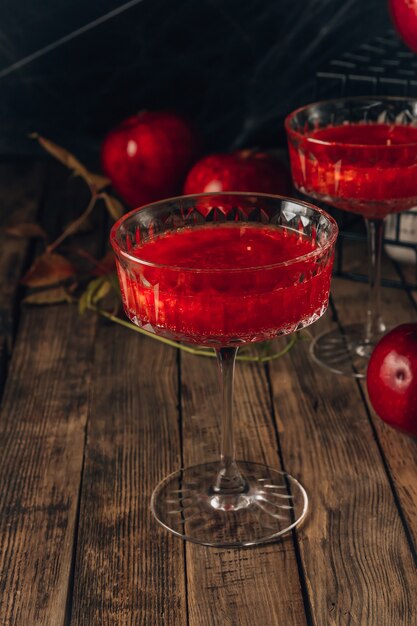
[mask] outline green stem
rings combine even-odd
[[[262,357],[252,357],[241,355],[237,355],[237,360],[254,362],[263,363],[275,360],[282,357],[286,354],[292,349],[299,339],[297,333],[294,333],[291,337],[290,341],[287,344],[283,349],[278,352],[268,356]]]
[[[168,345],[177,349],[181,349],[188,353],[211,357],[215,358],[216,356],[215,352],[212,353],[208,351],[196,350],[187,346],[185,346],[174,341],[149,332],[125,320],[121,319],[114,315],[96,306],[89,304],[86,308],[95,312],[105,318],[126,328],[127,328]]]
[[[89,304],[86,308],[93,311],[99,315],[115,323],[165,344],[169,346],[183,351],[192,355],[216,358],[216,354],[215,350],[206,350],[196,349],[149,332],[126,320],[121,319],[99,307]],[[247,362],[265,363],[280,358],[289,352],[299,340],[298,333],[294,333],[286,346],[278,352],[272,355],[261,357],[253,356],[238,355],[236,360]]]

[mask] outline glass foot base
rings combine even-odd
[[[166,529],[185,540],[209,546],[222,547],[235,547],[248,546],[273,541],[302,522],[307,512],[308,500],[306,492],[297,480],[290,475],[261,464],[242,461],[237,461],[237,465],[245,481],[245,487],[240,493],[224,495],[215,492],[213,488],[219,468],[218,462],[207,463],[180,470],[170,475],[159,483],[152,494],[151,509],[158,522]]]
[[[365,378],[368,362],[375,343],[370,344],[364,341],[364,325],[358,324],[345,327],[343,335],[339,330],[326,332],[316,337],[310,346],[310,352],[312,357],[315,362],[336,374],[344,375],[357,378]]]

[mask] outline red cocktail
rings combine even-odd
[[[317,264],[317,241],[308,235],[280,226],[249,224],[238,222],[227,222],[214,225],[207,224],[170,231],[134,245],[128,253],[138,261],[128,270],[119,261],[118,268],[125,310],[131,320],[160,334],[193,343],[228,346],[270,339],[281,333],[288,333],[317,319],[326,309],[330,282],[331,264],[328,258]]]
[[[316,103],[295,111],[286,120],[293,179],[295,186],[304,193],[341,209],[361,214],[365,218],[369,237],[370,259],[370,294],[366,327],[352,326],[345,330],[344,336],[339,339],[337,333],[324,334],[313,343],[312,350],[315,359],[335,372],[363,377],[372,347],[385,329],[379,310],[380,259],[383,225],[383,220],[388,214],[406,210],[417,205],[417,101],[400,98],[370,98],[345,99]]]
[[[152,497],[152,511],[162,525],[183,538],[209,545],[248,545],[272,540],[295,526],[305,515],[307,504],[305,491],[292,476],[259,464],[235,460],[232,425],[232,392],[234,365],[238,346],[290,333],[313,322],[321,316],[327,307],[337,227],[333,219],[315,207],[287,198],[239,193],[181,197],[154,204],[132,212],[118,221],[112,229],[111,240],[115,253],[125,311],[132,321],[153,333],[215,348],[221,372],[223,405],[221,457],[220,463],[207,463],[175,472],[158,485]]]
[[[290,154],[294,184],[306,194],[319,198],[339,208],[361,214],[365,217],[372,219],[384,218],[387,214],[405,210],[417,204],[417,127],[402,125],[373,123],[353,123],[313,130],[305,136],[303,148],[301,142],[296,145],[290,142]]]

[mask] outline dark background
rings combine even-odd
[[[286,112],[315,98],[315,73],[330,60],[385,31],[390,26],[386,3],[382,0],[140,0],[124,10],[121,0],[8,0],[2,2],[0,32],[0,155],[25,154],[39,149],[26,133],[36,131],[58,142],[85,158],[94,158],[104,133],[121,119],[141,109],[174,109],[194,120],[203,134],[208,151],[250,146],[272,147],[283,142],[282,122]],[[63,44],[36,58],[40,51],[61,38],[67,38]],[[96,24],[75,37],[72,33],[92,22]],[[36,55],[29,63],[19,65],[20,60]]]

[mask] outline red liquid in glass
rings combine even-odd
[[[129,252],[139,260],[135,263],[119,259],[117,263],[124,304],[127,315],[137,324],[159,334],[196,343],[223,346],[262,340],[293,331],[312,322],[322,314],[328,302],[332,261],[332,251],[313,252],[319,244],[311,238],[284,227],[265,225],[243,225],[239,222],[186,228],[159,235],[139,245]],[[295,262],[277,267],[278,263],[298,258]],[[146,261],[164,266],[160,267],[146,265]],[[309,258],[301,258],[308,253],[312,253]]]
[[[290,155],[294,182],[303,192],[342,209],[358,213],[370,218],[382,218],[391,213],[405,210],[417,204],[417,128],[412,126],[371,123],[358,123],[322,128],[302,136],[292,136],[290,142]]]

